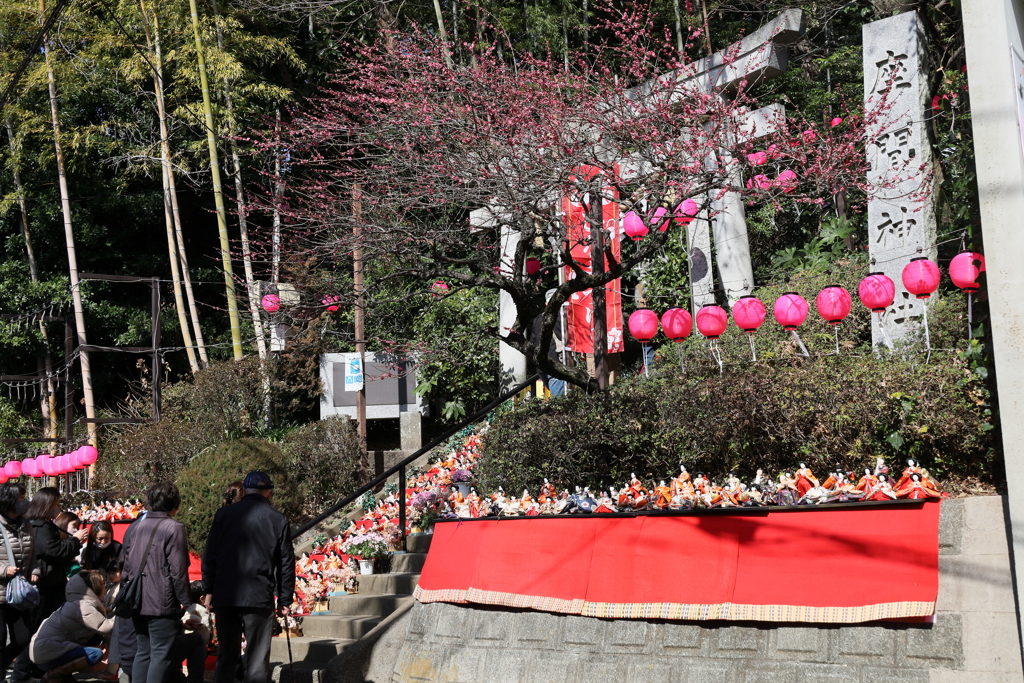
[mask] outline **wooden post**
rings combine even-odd
[[[360,241],[362,232],[361,219],[362,212],[361,193],[361,185],[357,182],[352,188],[352,211],[354,219],[353,282],[355,295],[354,330],[356,341],[356,350],[360,357],[360,366],[364,375],[364,381],[356,396],[357,420],[357,431],[360,447],[360,465],[365,482],[370,480],[370,466],[368,461],[366,411],[365,374],[365,335],[363,269],[363,252]]]
[[[605,289],[602,285],[592,288],[593,322],[593,349],[595,374],[600,390],[606,390],[609,386],[609,372],[607,346],[607,322]],[[605,273],[604,253],[605,247],[604,233],[603,204],[601,194],[601,179],[599,175],[594,178],[588,211],[591,228],[591,273],[596,276]]]
[[[401,551],[407,551],[407,545],[406,522],[407,517],[406,510],[407,501],[406,496],[406,468],[402,467],[399,471],[398,488],[399,510],[399,521],[401,544]]]

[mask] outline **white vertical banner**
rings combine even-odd
[[[357,357],[349,358],[345,361],[345,374],[344,391],[349,392],[357,392],[364,388],[364,373],[361,359]]]

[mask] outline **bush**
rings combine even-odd
[[[337,501],[343,496],[354,491],[360,485],[359,456],[359,443],[354,424],[347,416],[337,416],[302,426],[287,433],[280,444],[289,464],[293,484],[301,495],[302,507],[305,514],[311,517]]]
[[[916,456],[939,477],[977,477],[990,483],[998,478],[993,427],[982,374],[972,369],[969,354],[947,354],[929,364],[892,357],[841,355],[806,361],[789,359],[728,367],[720,376],[718,366],[688,365],[685,375],[676,368],[662,368],[649,378],[627,378],[608,391],[589,396],[579,390],[562,399],[530,403],[495,420],[484,438],[485,455],[477,472],[485,490],[503,486],[507,492],[537,487],[544,476],[560,487],[622,485],[633,471],[646,480],[667,478],[677,473],[680,462],[717,478],[734,468],[751,477],[759,466],[771,474],[804,460],[821,472],[839,462],[849,467],[872,464],[876,454],[891,459]]]
[[[191,550],[202,553],[214,514],[221,506],[225,489],[233,481],[242,479],[248,471],[259,470],[268,473],[275,486],[273,504],[289,518],[293,525],[301,520],[301,496],[290,475],[288,459],[277,445],[267,441],[251,439],[240,439],[226,442],[201,454],[179,472],[176,482],[181,493],[182,503],[177,519],[186,525]]]

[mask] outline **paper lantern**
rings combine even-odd
[[[830,285],[819,292],[816,298],[816,307],[819,315],[831,325],[840,325],[849,314],[852,306],[852,298],[849,292],[839,285]]]
[[[870,274],[859,283],[858,290],[858,295],[863,304],[874,312],[883,312],[893,303],[895,296],[895,283],[883,273],[877,272]]]
[[[439,280],[434,282],[431,288],[434,297],[437,297],[447,293],[449,288],[445,282]],[[500,274],[501,271],[500,268],[496,268],[495,272]]]
[[[792,331],[798,328],[806,319],[808,312],[808,305],[805,299],[795,292],[787,292],[777,299],[772,310],[778,323],[786,330]]]
[[[768,154],[765,152],[757,152],[747,155],[747,159],[750,164],[754,166],[759,166],[767,163],[768,159]]]
[[[687,310],[680,308],[670,308],[661,316],[661,325],[664,332],[668,338],[674,342],[680,342],[690,335],[692,328],[692,318],[690,314]]]
[[[60,474],[65,474],[69,472],[73,469],[70,464],[70,454],[63,454],[59,459],[59,466]]]
[[[628,328],[631,335],[643,344],[650,343],[658,333],[659,325],[659,320],[657,314],[653,311],[649,309],[638,309],[629,316],[628,323]]]
[[[980,274],[986,270],[985,258],[981,253],[966,251],[954,257],[950,263],[949,272],[952,283],[966,293],[977,292],[980,288],[978,281]]]
[[[696,324],[699,332],[708,339],[717,339],[723,334],[727,327],[728,323],[728,314],[724,309],[716,305],[709,304],[702,307],[696,314]]]
[[[836,117],[832,119],[831,118],[830,125],[831,127],[835,127],[839,125],[844,121],[841,117]]]
[[[266,312],[271,313],[278,311],[280,308],[280,299],[278,295],[274,294],[268,294],[262,297],[261,304],[262,307]]]
[[[749,295],[740,298],[732,307],[732,314],[737,327],[748,333],[752,333],[758,329],[763,323],[766,316],[766,309],[763,303],[756,297]]]
[[[87,466],[91,465],[96,462],[98,455],[98,450],[93,446],[88,444],[83,446],[78,450],[79,454],[79,461],[83,464]]]
[[[541,263],[539,259],[534,257],[528,257],[526,260],[526,273],[529,275],[533,275],[541,270]]]
[[[788,169],[781,172],[774,183],[786,193],[791,193],[796,189],[797,183],[797,174],[793,171]]]
[[[22,472],[22,466],[20,462],[15,460],[6,462],[3,469],[6,475],[11,479],[15,479],[21,476]]]
[[[674,212],[676,224],[687,225],[693,221],[699,210],[699,206],[696,201],[691,198],[688,198],[677,206]]]
[[[628,211],[623,218],[623,229],[626,235],[630,237],[635,241],[639,241],[643,237],[650,231],[644,224],[640,216],[632,211]]]
[[[44,454],[37,457],[36,462],[36,466],[39,476],[44,476],[49,474],[50,462],[50,455]]]
[[[8,476],[1,469],[0,472],[0,484],[2,484],[7,483],[8,479]]]
[[[37,477],[39,474],[38,466],[34,458],[28,458],[22,461],[23,473],[28,476],[33,477]]]
[[[902,281],[907,291],[913,294],[919,299],[928,299],[937,288],[940,281],[940,272],[938,266],[932,261],[924,257],[918,257],[911,260],[904,268],[902,272]]]
[[[748,189],[752,189],[756,187],[758,189],[767,189],[772,186],[772,182],[766,175],[758,174],[747,181],[746,185]]]
[[[666,231],[669,225],[670,221],[664,219],[668,212],[668,210],[659,206],[654,213],[651,222],[652,226],[656,226],[662,232]]]
[[[340,303],[340,297],[336,295],[331,295],[322,299],[322,303],[326,308],[327,311],[332,313],[337,312],[340,308],[339,301]]]
[[[75,470],[79,469],[83,466],[80,463],[80,459],[79,452],[75,450],[70,456],[70,464],[71,468]]]

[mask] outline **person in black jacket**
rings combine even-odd
[[[294,599],[295,565],[289,522],[286,517],[270,504],[274,485],[265,473],[257,471],[248,473],[243,482],[245,495],[239,502],[221,507],[215,515],[202,558],[203,589],[207,592],[206,606],[215,612],[219,643],[215,681],[219,683],[232,683],[240,654],[241,635],[244,629],[247,644],[245,683],[267,683],[269,678],[268,663],[275,611],[283,616],[287,614]]]
[[[61,511],[61,495],[55,487],[44,487],[37,490],[30,502],[24,517],[28,522],[27,529],[33,540],[37,567],[39,571],[39,578],[36,584],[40,594],[40,604],[28,614],[32,636],[41,623],[64,603],[68,572],[74,563],[88,534],[87,530],[81,529],[70,535],[58,528],[53,521]],[[39,671],[30,660],[27,648],[17,657],[11,679],[15,682],[37,677]]]
[[[107,571],[109,567],[118,562],[121,558],[122,544],[114,540],[113,527],[109,521],[103,520],[93,523],[89,530],[88,541],[82,553],[82,568],[87,569]]]

